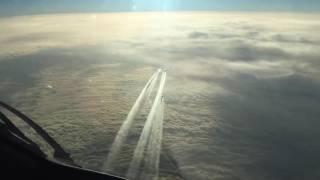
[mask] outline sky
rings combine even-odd
[[[224,11],[300,11],[304,12],[312,11],[312,12],[320,10],[320,1],[316,0],[303,0],[305,1],[297,0],[270,0],[266,1],[258,0],[187,0],[111,0],[79,0],[75,1],[71,0],[57,0],[53,1],[49,0],[0,0],[0,16],[6,16],[32,14],[76,12],[99,12],[122,11],[199,11],[203,10]]]

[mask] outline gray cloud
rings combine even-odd
[[[199,32],[193,32],[189,34],[188,37],[192,39],[205,39],[209,38],[209,35],[207,33]]]
[[[305,37],[302,37],[298,35],[294,36],[294,35],[289,36],[287,35],[277,34],[272,36],[272,40],[279,42],[286,43],[298,43],[314,45],[320,45],[320,41],[318,40],[311,40]]]
[[[36,33],[29,33],[22,35],[12,37],[4,40],[3,43],[23,43],[34,42],[49,41],[53,39],[61,38],[63,37],[67,37],[68,35],[68,34],[60,32],[45,32],[39,33],[40,32]]]
[[[259,177],[261,172],[267,172],[272,178],[279,179],[301,179],[305,178],[310,179],[316,179],[317,175],[312,172],[320,166],[313,164],[314,160],[320,158],[316,152],[320,147],[316,141],[319,134],[313,127],[317,122],[318,113],[317,108],[320,101],[320,83],[308,78],[298,75],[294,75],[282,78],[261,80],[249,75],[241,75],[228,80],[222,79],[219,84],[232,91],[234,95],[212,99],[213,107],[219,106],[221,119],[233,121],[233,126],[223,121],[219,122],[221,126],[216,130],[211,131],[212,137],[216,137],[211,141],[213,147],[218,148],[226,147],[231,152],[221,157],[216,157],[214,161],[231,161],[233,164],[238,162],[237,170],[252,168],[250,164],[240,164],[243,162],[254,161],[259,164],[256,170],[257,174],[248,173],[247,177],[252,176],[254,180]],[[303,162],[308,162],[307,165],[302,165]],[[224,128],[231,130],[226,132]],[[264,177],[261,179],[268,179],[268,177]]]
[[[233,45],[228,44],[228,45],[221,50],[221,49],[217,50],[214,46],[211,50],[211,48],[206,48],[202,47],[193,49],[186,50],[189,52],[194,52],[194,54],[198,56],[205,57],[209,56],[227,60],[236,61],[252,61],[265,59],[270,61],[282,59],[288,59],[292,57],[289,53],[287,53],[281,49],[273,47],[264,47],[247,44],[237,44]]]

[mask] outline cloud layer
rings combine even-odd
[[[320,27],[318,14],[225,13],[116,13],[114,14],[80,14],[29,16],[0,19],[0,33],[6,36],[0,36],[0,97],[22,109],[35,119],[65,147],[70,151],[77,162],[89,168],[99,170],[108,152],[108,148],[127,113],[147,80],[154,70],[160,67],[168,70],[168,82],[165,93],[167,105],[165,109],[163,148],[161,163],[161,177],[193,179],[318,179],[320,144],[316,141],[319,136],[317,119],[320,115],[318,109],[320,101],[320,36],[316,30]],[[140,132],[146,115],[145,111],[133,129],[115,173],[124,174]]]

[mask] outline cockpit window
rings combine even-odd
[[[0,102],[5,102],[29,117],[54,139],[76,164],[84,168],[112,174],[130,179],[257,179],[261,180],[278,179],[319,179],[320,144],[318,140],[320,136],[320,33],[320,1],[314,0],[299,1],[295,0],[278,1],[240,0],[102,0],[47,0],[11,1],[5,0],[0,2]],[[6,114],[21,131],[36,143],[49,159],[54,159],[54,150],[48,143],[38,139],[39,134],[13,116]]]

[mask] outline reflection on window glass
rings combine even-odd
[[[0,1],[0,100],[8,103],[25,113],[48,132],[71,156],[78,165],[85,168],[108,173],[131,179],[259,179],[263,180],[276,179],[319,179],[320,144],[318,140],[320,123],[320,33],[320,1],[312,0],[303,1],[293,0],[282,1],[232,0],[152,0],[80,0],[76,2],[69,0],[48,1],[50,0],[10,1]],[[44,143],[40,143],[41,148],[49,154],[52,150]],[[28,132],[30,127],[16,123],[23,131]]]

